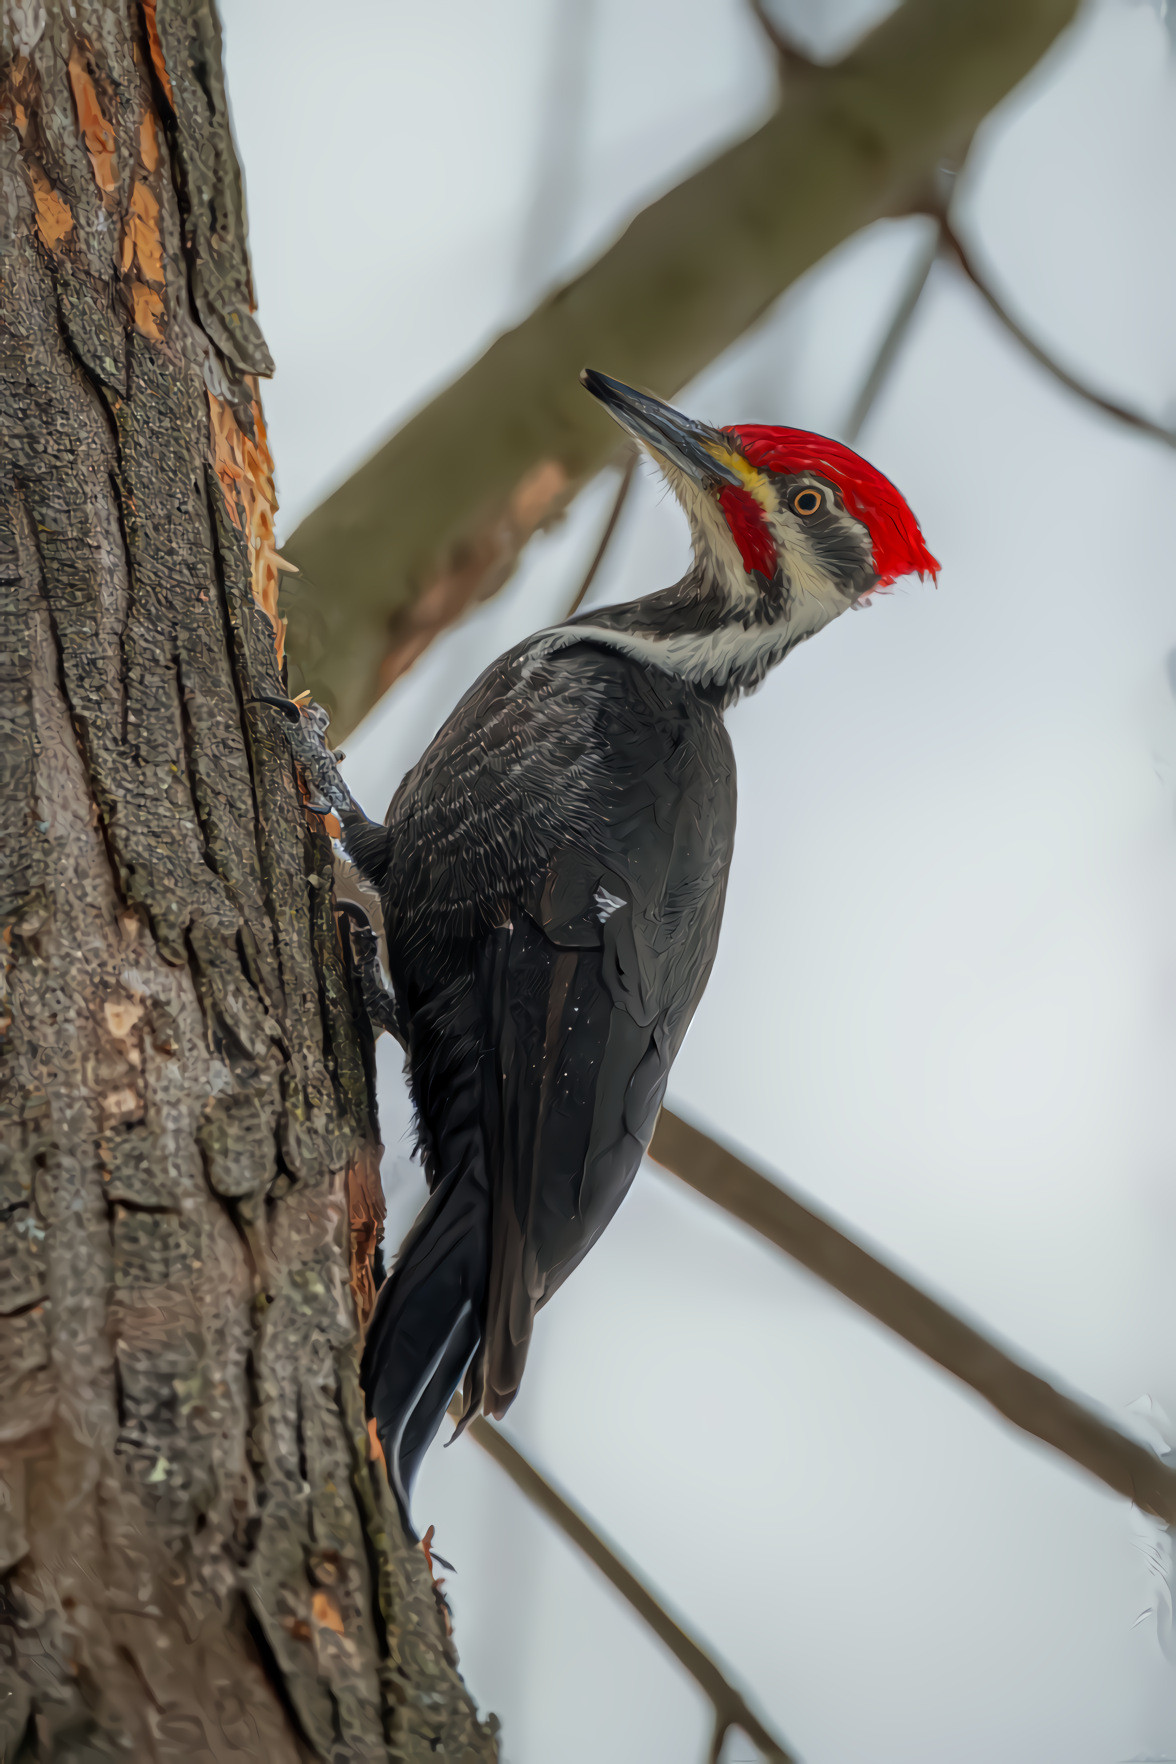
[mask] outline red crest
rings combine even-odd
[[[909,573],[936,578],[940,565],[927,549],[918,522],[901,494],[884,476],[851,449],[831,439],[807,431],[748,424],[725,429],[741,447],[748,460],[759,469],[785,475],[808,471],[829,479],[839,487],[847,510],[867,527],[873,543],[874,563],[879,585],[886,585]],[[749,555],[728,509],[728,520],[746,564]],[[741,492],[724,492],[721,499],[726,510],[726,495]],[[758,561],[748,567],[762,568]]]

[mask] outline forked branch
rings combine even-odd
[[[1029,334],[994,290],[987,275],[981,268],[972,250],[961,238],[948,218],[943,217],[940,222],[943,248],[959,267],[1005,330],[1031,357],[1065,388],[1088,404],[1117,421],[1171,448],[1176,448],[1176,429],[1166,427],[1147,416],[1104,395],[1062,366],[1055,357]]]
[[[765,0],[750,0],[750,9],[759,26],[776,53],[782,74],[811,71],[818,65],[812,58],[799,49],[772,15]]]
[[[937,231],[915,257],[899,297],[891,322],[866,375],[842,431],[845,441],[854,445],[888,378],[907,335],[937,257],[945,257],[956,264],[1012,339],[1070,393],[1115,420],[1170,448],[1176,448],[1176,430],[1101,393],[1064,367],[1050,351],[1032,337],[993,288],[989,275],[980,266],[974,248],[964,243],[947,210],[932,214]]]

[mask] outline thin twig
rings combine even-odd
[[[650,1156],[678,1178],[767,1239],[968,1386],[1017,1427],[1054,1448],[1146,1512],[1176,1524],[1176,1472],[1149,1449],[1031,1371],[966,1322],[873,1255],[781,1185],[672,1113],[663,1109],[650,1146]]]
[[[796,47],[770,13],[765,0],[749,0],[750,8],[758,24],[775,51],[783,72],[812,70],[819,65],[812,58]]]
[[[468,1433],[521,1490],[531,1504],[539,1508],[590,1561],[643,1619],[709,1698],[716,1714],[716,1729],[740,1728],[773,1764],[795,1764],[795,1758],[754,1713],[712,1657],[658,1601],[614,1548],[604,1539],[575,1505],[536,1469],[499,1429],[480,1417],[469,1424]]]
[[[637,450],[633,449],[629,455],[612,508],[594,556],[564,616],[565,620],[571,618],[585,600],[603,561],[619,521],[633,482],[638,458]]]
[[[924,247],[913,260],[890,324],[880,344],[843,429],[844,439],[850,446],[854,445],[888,378],[903,345],[941,246],[938,227]]]
[[[534,302],[545,285],[554,279],[575,213],[584,143],[584,118],[587,96],[594,0],[563,0],[550,13],[549,59],[543,83],[543,105],[539,128],[534,187],[519,242],[515,279],[519,302]]]
[[[1176,448],[1176,431],[1101,394],[1072,374],[1026,332],[994,291],[972,254],[948,220],[942,219],[941,235],[944,246],[1002,325],[1021,347],[1062,385],[1084,401],[1119,422],[1172,448]]]

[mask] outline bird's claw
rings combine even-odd
[[[297,704],[287,697],[267,694],[255,694],[249,700],[249,704],[265,704],[278,709],[287,720],[294,726],[302,721],[302,713]]]
[[[384,1030],[405,1046],[405,1036],[395,996],[387,987],[381,966],[378,941],[368,916],[356,902],[344,899],[337,902],[338,909],[348,918],[352,951],[356,965],[364,1004],[375,1033]]]
[[[326,732],[329,726],[329,714],[313,699],[301,706],[291,699],[269,694],[257,694],[249,700],[251,704],[267,705],[279,711],[285,721],[285,734],[292,753],[314,798],[305,805],[311,812],[321,815],[333,814],[340,816],[357,811],[357,806],[338,772],[337,757],[327,745]]]

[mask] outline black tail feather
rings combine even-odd
[[[484,1182],[468,1169],[440,1183],[420,1213],[377,1300],[366,1339],[362,1369],[368,1412],[374,1418],[391,1485],[406,1529],[415,1537],[410,1515],[411,1491],[421,1460],[439,1429],[448,1404],[482,1341],[489,1235],[488,1198]]]

